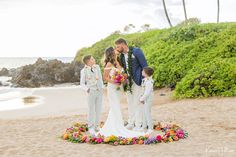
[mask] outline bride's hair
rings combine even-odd
[[[104,66],[105,68],[108,62],[109,62],[115,66],[116,68],[116,60],[115,56],[116,58],[115,52],[113,47],[109,47],[105,50],[104,59],[105,57],[104,62]]]

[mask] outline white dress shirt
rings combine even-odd
[[[124,53],[125,61],[127,69],[128,67],[128,53]]]
[[[147,77],[149,78],[144,78],[142,81],[142,86],[141,84],[143,91],[143,93],[141,97],[140,96],[140,101],[146,101],[151,94],[152,94],[153,90],[153,86],[154,82],[152,78],[153,77]]]

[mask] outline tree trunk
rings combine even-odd
[[[219,23],[219,19],[220,7],[220,2],[221,1],[217,0],[217,23]]]
[[[185,20],[186,22],[187,20],[187,15],[186,11],[185,0],[182,0],[184,10]]]
[[[162,0],[165,13],[167,19],[170,26],[171,28],[172,26],[171,21],[170,21],[166,7],[165,2],[165,0]]]

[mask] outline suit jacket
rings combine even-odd
[[[142,76],[142,72],[143,68],[147,66],[147,62],[143,52],[140,48],[133,47],[132,54],[133,52],[132,57],[132,72],[133,76],[132,78],[135,83],[140,86],[141,86],[142,81],[143,77]],[[121,54],[121,60],[123,67],[127,69],[124,54]],[[130,52],[129,52],[127,53],[132,53]]]
[[[80,84],[83,90],[84,89],[86,92],[88,89],[97,90],[95,89],[101,90],[103,87],[103,81],[101,71],[99,65],[93,65],[95,66],[91,67],[85,65],[85,67],[81,70],[80,79]],[[91,69],[92,68],[92,71]]]

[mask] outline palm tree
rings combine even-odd
[[[124,27],[124,32],[127,33],[128,33],[136,27],[132,24],[129,24]]]
[[[165,13],[167,19],[170,26],[171,28],[172,26],[172,25],[168,15],[165,3],[165,0],[162,0]]]
[[[145,24],[141,26],[141,27],[144,32],[150,30],[150,24]]]
[[[220,7],[220,2],[221,1],[217,0],[217,23],[219,23],[219,19]]]
[[[187,15],[186,11],[185,0],[182,0],[184,10],[185,20],[186,22],[187,20]]]

